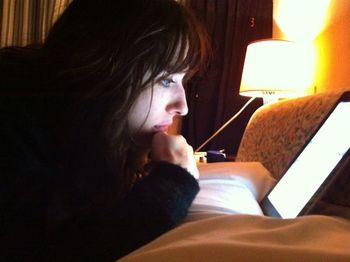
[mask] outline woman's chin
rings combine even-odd
[[[136,137],[134,139],[135,143],[138,147],[146,149],[150,148],[152,144],[152,140],[155,133],[148,133],[146,134],[140,134]]]

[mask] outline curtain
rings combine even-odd
[[[43,42],[49,30],[55,21],[72,0],[0,0],[0,46],[2,47],[15,45],[16,46],[25,46],[29,44],[34,44]]]
[[[188,85],[187,96],[189,108],[189,114],[182,119],[182,133],[193,147],[197,148],[239,110],[250,98],[239,96],[239,89],[247,44],[257,39],[270,38],[272,34],[272,0],[187,0],[187,5],[196,13],[206,26],[212,43],[213,57],[208,68],[205,72],[191,80]],[[229,154],[235,154],[237,150],[246,125],[251,115],[258,107],[262,105],[262,101],[258,99],[249,106],[242,114],[207,145],[201,151],[223,149]]]

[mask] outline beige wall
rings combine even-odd
[[[324,32],[316,39],[317,45],[320,47],[318,52],[322,54],[322,50],[324,50],[325,56],[325,60],[317,77],[318,84],[321,90],[334,89],[350,89],[350,0],[332,0],[330,7],[330,21]]]
[[[327,20],[326,25],[322,32],[317,37],[314,41],[317,55],[315,78],[314,79],[314,88],[310,89],[309,93],[340,89],[344,89],[350,90],[350,0],[330,0],[330,3],[326,19]],[[286,37],[279,28],[274,19],[273,31],[273,37],[278,38],[285,39]],[[177,122],[169,131],[169,133],[179,133],[179,122]],[[279,0],[273,0],[274,6],[274,18],[277,16],[275,7],[279,4]]]
[[[316,87],[316,92],[339,89],[350,89],[350,0],[331,0],[326,17],[326,25],[322,32],[318,35],[314,41],[314,43],[317,55],[316,64],[316,70],[314,86]],[[274,21],[273,34],[274,38],[286,38],[278,26]],[[279,0],[274,0],[274,18],[278,17],[276,7],[279,3]]]

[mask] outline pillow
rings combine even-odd
[[[199,182],[200,186],[200,190],[193,202],[190,208],[186,221],[192,221],[217,215],[228,214],[242,214],[263,215],[259,203],[267,193],[275,185],[276,181],[265,167],[260,162],[217,162],[215,163],[199,163],[198,167],[200,175]]]

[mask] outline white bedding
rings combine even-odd
[[[259,162],[225,162],[199,165],[201,177],[199,181],[201,189],[193,203],[188,216],[184,223],[175,229],[166,233],[155,240],[125,257],[119,261],[182,261],[276,261],[350,261],[350,219],[321,215],[315,215],[300,217],[293,219],[282,219],[263,216],[258,203],[276,182],[269,173]]]
[[[218,163],[202,164],[198,166],[200,174],[199,185],[200,183],[200,191],[194,200],[190,209],[186,222],[211,217],[218,214],[240,214],[263,215],[262,211],[258,203],[272,187],[275,183],[275,179],[273,179],[268,170],[259,162],[216,162]]]
[[[350,221],[342,218],[316,215],[300,217],[295,219],[280,219],[262,216],[244,215],[217,215],[216,217],[204,219],[184,224],[160,237],[154,241],[132,253],[120,260],[125,262],[130,261],[164,261],[168,262],[175,261],[185,262],[190,261],[257,261],[261,262],[266,261],[333,261],[350,261]]]

